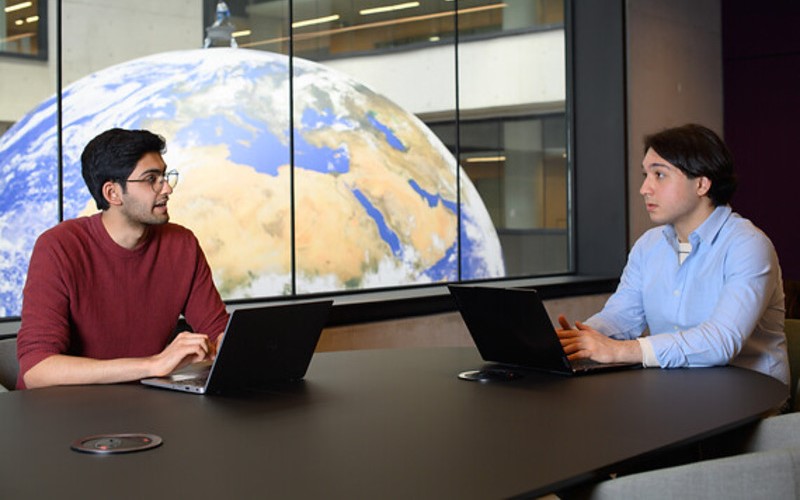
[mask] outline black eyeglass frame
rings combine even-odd
[[[161,175],[149,174],[145,179],[126,179],[122,182],[148,183],[153,191],[156,193],[162,192],[165,181],[173,190],[176,187],[179,179],[179,172],[173,169]]]

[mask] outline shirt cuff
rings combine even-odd
[[[639,342],[643,357],[642,363],[645,368],[654,367],[661,367],[657,359],[652,345],[649,338],[640,338],[642,337],[636,339]]]

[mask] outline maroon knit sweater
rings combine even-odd
[[[213,282],[209,266],[196,238],[190,230],[172,223],[154,226],[147,240],[131,251],[117,245],[106,231],[99,214],[65,221],[42,234],[34,245],[24,292],[21,324],[17,344],[20,368],[17,387],[25,389],[23,376],[32,367],[53,354],[66,354],[101,359],[148,356],[161,352],[172,338],[179,315],[183,313],[195,332],[208,334],[213,341],[225,328],[228,315]]]

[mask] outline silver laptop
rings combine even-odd
[[[536,290],[520,288],[499,288],[463,285],[449,285],[449,289],[474,342],[484,360],[511,367],[544,371],[567,375],[581,375],[606,370],[641,367],[641,364],[631,363],[604,364],[586,360],[580,363],[571,362],[564,352],[556,331]],[[513,378],[522,372],[495,367],[495,372],[490,370],[465,372],[461,378],[473,379]]]
[[[333,300],[323,300],[234,310],[230,315],[223,339],[214,362],[192,364],[165,377],[141,379],[142,384],[162,388],[200,394],[216,394],[235,391],[268,389],[276,383],[302,379],[306,372],[331,308]]]

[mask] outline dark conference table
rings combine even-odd
[[[695,369],[622,371],[581,377],[535,374],[514,381],[485,383],[458,380],[457,373],[484,365],[473,348],[434,348],[316,353],[305,381],[267,393],[218,397],[178,393],[133,384],[49,388],[0,394],[0,498],[215,498],[493,498],[540,495],[578,483],[648,453],[696,441],[752,422],[783,401],[788,390],[778,381],[751,371],[730,367]],[[145,432],[163,437],[163,445],[149,450],[117,455],[91,455],[70,450],[70,445],[81,437],[112,432]]]

